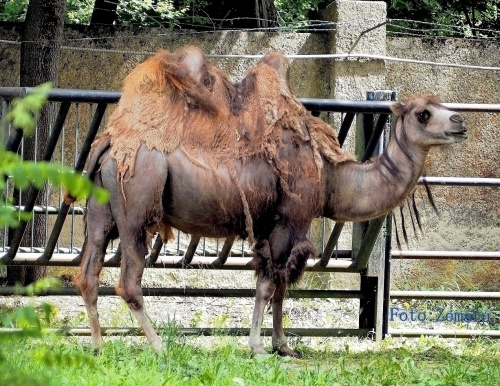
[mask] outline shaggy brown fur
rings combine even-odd
[[[293,163],[283,153],[288,145],[283,146],[282,133],[286,129],[293,132],[291,142],[310,144],[312,148],[316,170],[316,184],[319,184],[323,160],[334,163],[353,159],[340,148],[336,133],[320,119],[312,116],[300,103],[291,92],[288,77],[288,63],[281,53],[275,52],[269,54],[248,72],[246,76],[240,83],[232,84],[222,71],[208,62],[197,47],[187,47],[176,54],[163,51],[140,64],[126,77],[122,97],[110,119],[108,128],[93,144],[86,170],[92,174],[103,150],[110,147],[109,155],[118,163],[118,177],[122,184],[135,174],[135,158],[141,142],[150,150],[155,149],[168,154],[180,147],[192,161],[202,167],[213,170],[220,164],[230,164],[236,160],[250,160],[255,157],[265,159],[272,167],[280,181],[284,193],[296,199],[301,196],[292,187],[297,174],[292,173]],[[253,242],[253,225],[245,195],[237,185],[245,209],[247,229],[250,241]],[[207,164],[201,164],[194,158],[200,154],[206,155]]]
[[[183,61],[194,53],[202,55],[196,47],[186,47],[181,52],[173,54],[163,51],[137,66],[126,78],[122,97],[110,120],[107,131],[101,136],[101,141],[109,141],[112,148],[111,156],[118,162],[121,180],[134,174],[135,154],[142,141],[149,148],[168,153],[181,146],[189,153],[209,152],[214,162],[223,162],[229,159],[241,159],[256,156],[267,157],[270,163],[276,163],[277,137],[271,134],[278,134],[279,128],[292,129],[296,134],[298,140],[310,142],[315,152],[315,161],[320,170],[323,155],[331,162],[342,162],[351,157],[340,148],[335,132],[321,120],[312,116],[296,99],[291,92],[287,76],[287,61],[278,51],[270,54],[250,70],[241,83],[234,85],[230,83],[226,74],[202,58],[197,75]],[[284,165],[276,165],[277,171],[286,172]],[[93,147],[101,146],[97,141]]]

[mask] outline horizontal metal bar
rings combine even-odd
[[[226,289],[198,288],[158,288],[143,288],[143,296],[168,296],[191,297],[233,297],[238,298],[240,297],[255,298],[255,289],[234,289],[230,288]],[[346,299],[360,299],[365,296],[358,290],[314,290],[292,289],[287,292],[287,298],[310,298],[325,299],[329,298]],[[62,288],[48,288],[37,292],[36,296],[74,296],[79,295],[75,287],[64,287]],[[7,287],[0,286],[0,296],[10,296],[14,295],[21,296],[32,296],[27,292],[25,287],[15,287],[11,286]],[[100,296],[117,296],[115,287],[100,287],[98,292]]]
[[[500,300],[500,292],[478,292],[456,291],[398,291],[394,290],[390,292],[390,297],[393,299],[417,299],[421,300],[424,299],[443,300],[441,299],[450,300]]]
[[[391,252],[391,258],[396,259],[419,259],[424,260],[426,259],[449,260],[500,260],[500,251],[420,251],[398,250],[393,249]]]
[[[391,113],[390,107],[393,102],[387,101],[361,101],[341,100],[329,99],[307,98],[297,98],[308,110],[316,110],[334,112],[363,113]]]
[[[419,184],[423,184],[425,180],[425,182],[430,185],[438,185],[459,186],[490,187],[500,187],[500,178],[477,178],[455,177],[421,177],[418,181]]]
[[[500,330],[465,330],[460,329],[456,330],[423,329],[389,329],[388,334],[394,337],[414,337],[419,338],[423,336],[437,336],[445,338],[460,338],[483,337],[498,339],[500,338]]]
[[[390,105],[395,102],[387,101],[356,101],[325,99],[309,98],[298,98],[301,103],[309,110],[331,111],[359,113],[390,113]],[[65,101],[94,103],[98,102],[109,103],[117,103],[121,96],[121,92],[117,91],[99,90],[63,89],[55,88],[50,91],[48,97],[50,101],[58,102]],[[466,112],[500,113],[500,104],[448,103],[442,103],[448,108],[457,111]],[[33,87],[0,87],[0,97],[7,99],[12,99],[18,97],[22,97],[29,93],[33,92]]]
[[[500,113],[500,104],[491,104],[459,103],[444,103],[442,104],[451,110],[462,112],[473,112],[494,113]]]
[[[48,95],[48,100],[54,102],[60,102],[67,101],[74,102],[97,103],[117,103],[121,96],[121,92],[116,91],[96,90],[66,89],[53,88]],[[7,99],[22,97],[33,92],[35,88],[31,87],[0,87],[0,97]]]
[[[8,252],[0,252],[0,262],[9,265],[33,265],[56,266],[78,266],[80,261],[78,253],[59,254],[55,253],[49,262],[43,258],[43,253],[30,252],[28,253],[18,252],[14,260],[7,260]],[[252,257],[229,257],[224,265],[221,265],[216,256],[195,256],[186,269],[212,269],[235,270],[253,270]],[[357,272],[353,260],[330,260],[327,266],[322,268],[320,259],[309,259],[306,266],[306,271],[323,272]],[[151,266],[155,268],[182,268],[183,256],[174,256],[160,255],[158,260]],[[104,267],[119,267],[121,263],[112,257],[115,255],[106,255],[104,263]],[[339,251],[339,255],[350,256],[350,251]]]
[[[390,107],[395,101],[354,101],[327,99],[305,98],[298,98],[301,103],[309,110],[317,110],[335,112],[368,113],[391,113]],[[443,105],[451,110],[463,112],[500,113],[500,104],[481,104],[449,103],[443,103]]]
[[[35,205],[32,211],[36,214],[51,214],[49,215],[57,214],[60,212],[60,208],[55,206],[45,206]],[[69,210],[70,214],[74,214],[83,215],[85,212],[85,207],[74,207]],[[22,206],[14,206],[15,209],[18,210],[24,211],[26,207]]]
[[[285,334],[289,336],[314,337],[360,337],[367,336],[373,332],[365,329],[339,329],[335,328],[329,329],[309,328],[290,328],[285,330]],[[180,328],[177,330],[181,335],[196,336],[247,336],[251,333],[249,328]],[[105,327],[100,330],[103,336],[144,336],[142,329],[135,327],[127,327],[107,328]],[[91,336],[91,332],[89,328],[49,328],[44,330],[45,332],[65,335],[70,336]],[[0,333],[4,334],[13,333],[21,333],[23,330],[19,328],[0,328]],[[271,336],[272,332],[272,328],[262,328],[261,333],[266,336]]]

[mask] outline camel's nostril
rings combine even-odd
[[[461,123],[465,121],[464,120],[462,116],[458,114],[454,114],[450,116],[450,120],[453,122],[457,123]]]

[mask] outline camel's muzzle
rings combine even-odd
[[[452,114],[449,119],[453,122],[452,126],[447,130],[446,135],[453,138],[456,143],[461,142],[468,138],[467,127],[462,116],[458,114]]]

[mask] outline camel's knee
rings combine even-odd
[[[260,276],[257,282],[256,293],[257,296],[267,301],[268,301],[273,297],[276,290],[276,286],[270,278],[264,276]]]
[[[86,302],[96,302],[98,295],[98,285],[99,285],[97,277],[90,277],[84,273],[80,270],[73,279],[73,282],[77,290]]]
[[[116,292],[126,303],[131,309],[136,310],[141,310],[144,305],[141,288],[136,286],[126,286],[128,285],[122,286],[120,285],[116,287]]]

